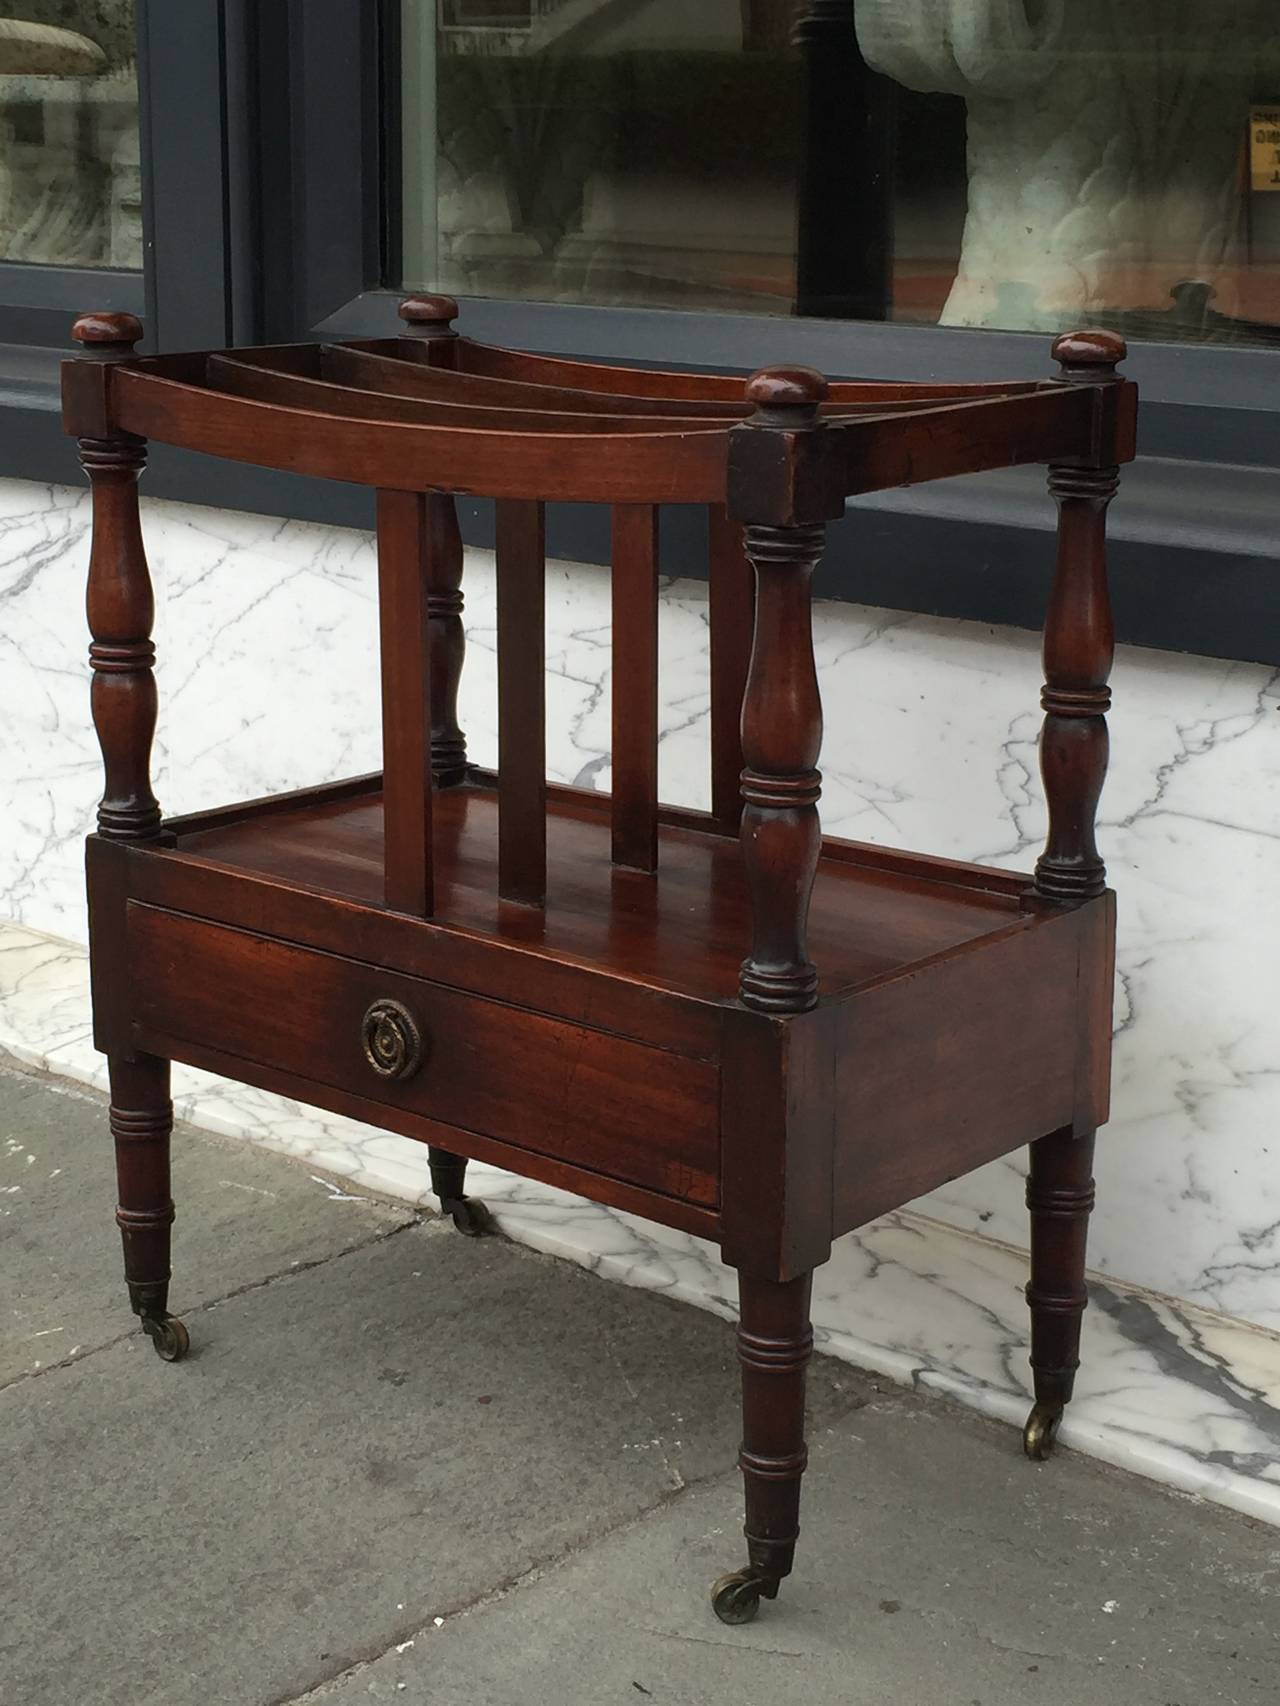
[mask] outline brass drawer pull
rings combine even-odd
[[[379,999],[367,1009],[362,1022],[361,1037],[364,1054],[373,1071],[383,1078],[403,1081],[412,1077],[423,1064],[423,1047],[421,1034],[412,1014],[400,1003],[390,999]]]

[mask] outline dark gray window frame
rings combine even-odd
[[[395,107],[395,0],[183,0],[140,0],[143,171],[147,237],[146,313],[152,345],[168,349],[282,339],[386,334],[394,327],[398,293],[381,284],[399,273],[381,190],[396,168],[387,140]],[[1280,663],[1280,352],[1144,343],[1132,349],[1127,371],[1143,386],[1143,458],[1129,473],[1114,513],[1113,565],[1118,635],[1134,643],[1227,658]],[[462,302],[461,326],[479,337],[547,351],[641,362],[725,366],[747,371],[765,361],[804,361],[832,375],[906,379],[1032,377],[1049,371],[1048,339],[1020,334],[816,319],[594,308],[478,299]],[[845,525],[833,530],[819,591],[865,604],[1037,628],[1050,575],[1052,514],[1036,469],[890,493],[852,504]],[[0,453],[4,472],[47,480],[79,477],[55,415],[53,383],[70,316],[81,307],[138,307],[136,277],[0,267]],[[365,527],[372,521],[368,493],[157,450],[147,484],[156,495]],[[551,549],[568,558],[601,562],[608,552],[606,519],[589,509],[563,506],[551,518]],[[665,563],[671,572],[700,573],[702,540],[696,518],[673,510],[665,520]],[[486,506],[464,505],[464,527],[476,543],[488,539]]]

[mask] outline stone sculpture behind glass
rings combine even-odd
[[[856,21],[862,52],[877,69],[914,90],[962,95],[968,108],[968,209],[959,271],[941,319],[948,324],[1048,330],[1100,310],[1167,307],[1170,288],[1190,275],[1210,283],[1224,312],[1236,311],[1234,270],[1247,260],[1243,160],[1250,100],[1270,99],[1268,76],[1280,84],[1280,37],[1274,0],[904,0],[856,0]]]
[[[134,0],[23,0],[20,19],[0,16],[0,259],[65,265],[140,268],[142,259],[138,142],[138,99],[134,41]]]

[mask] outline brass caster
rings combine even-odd
[[[1044,1461],[1052,1455],[1055,1447],[1058,1430],[1063,1417],[1063,1405],[1040,1401],[1035,1404],[1024,1429],[1023,1438],[1024,1452],[1032,1461]]]
[[[481,1201],[465,1197],[441,1201],[441,1213],[451,1217],[456,1228],[465,1235],[471,1237],[482,1237],[496,1234],[498,1230],[496,1223],[487,1207]]]
[[[749,1568],[723,1575],[714,1583],[711,1592],[713,1610],[720,1621],[728,1625],[743,1625],[753,1620],[757,1614],[761,1597],[776,1598],[778,1583],[764,1577]]]
[[[183,1360],[190,1350],[190,1338],[184,1323],[175,1316],[143,1316],[141,1322],[143,1330],[149,1337],[158,1356],[166,1362],[177,1362]]]

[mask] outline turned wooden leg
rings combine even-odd
[[[464,1187],[468,1160],[431,1145],[427,1150],[432,1190],[439,1200],[441,1213],[450,1216],[458,1230],[469,1236],[483,1236],[496,1232],[497,1228],[488,1210],[482,1202],[466,1197]]]
[[[805,1436],[805,1379],[813,1342],[809,1317],[811,1274],[782,1284],[744,1273],[740,1273],[740,1316],[738,1352],[741,1365],[744,1433],[739,1462],[744,1478],[749,1566],[717,1580],[712,1590],[713,1609],[723,1622],[745,1623],[755,1616],[761,1597],[776,1598],[781,1580],[791,1572],[798,1533],[801,1480],[807,1463]]]
[[[174,1212],[170,1191],[170,1141],[172,1126],[169,1061],[145,1055],[130,1059],[112,1056],[109,1061],[111,1097],[110,1122],[115,1148],[119,1204],[116,1218],[121,1231],[126,1279],[131,1303],[158,1354],[166,1361],[180,1361],[190,1347],[184,1323],[169,1314],[170,1238]]]
[[[1024,1431],[1024,1446],[1029,1457],[1040,1461],[1051,1453],[1066,1404],[1071,1400],[1079,1357],[1082,1314],[1088,1302],[1085,1273],[1088,1220],[1094,1204],[1093,1160],[1095,1135],[1091,1130],[1078,1135],[1066,1127],[1033,1143],[1026,1198],[1031,1218],[1031,1279],[1025,1291],[1031,1312],[1031,1360],[1036,1401]]]

